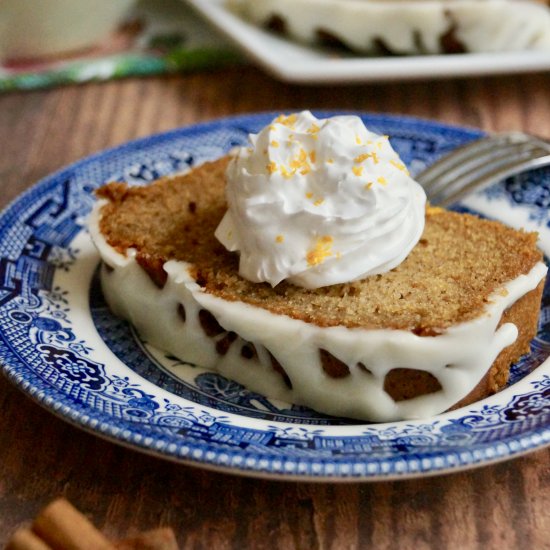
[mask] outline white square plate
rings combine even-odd
[[[222,32],[250,58],[275,77],[284,81],[307,84],[364,82],[449,77],[531,72],[550,69],[550,52],[527,52],[417,56],[403,57],[339,57],[324,50],[293,43],[252,25],[234,15],[224,5],[224,0],[185,0]]]

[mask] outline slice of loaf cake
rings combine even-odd
[[[359,53],[384,54],[395,55],[536,50],[550,51],[550,11],[545,0],[287,0],[229,0],[228,4],[231,9],[253,23],[301,42],[318,45],[338,46]]]
[[[529,350],[530,341],[535,334],[546,267],[535,244],[538,236],[469,215],[428,207],[424,231],[419,242],[405,260],[393,270],[357,281],[309,290],[284,282],[273,287],[266,283],[253,283],[238,276],[238,254],[226,250],[213,235],[227,208],[224,192],[227,158],[199,166],[187,174],[163,179],[147,187],[130,187],[123,183],[109,183],[97,192],[99,199],[90,221],[91,234],[103,260],[102,281],[105,297],[115,313],[131,321],[145,340],[185,360],[211,368],[259,393],[331,414],[378,421],[424,417],[467,404],[498,391],[506,384],[510,365]]]

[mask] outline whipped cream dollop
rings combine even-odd
[[[241,147],[228,166],[226,192],[228,209],[216,231],[216,237],[228,250],[240,252],[239,274],[252,282],[268,282],[274,286],[283,280],[310,289],[356,280],[391,270],[402,262],[419,240],[424,228],[426,195],[420,185],[413,180],[386,136],[381,136],[369,131],[358,116],[338,116],[327,119],[318,119],[308,111],[287,116],[281,115],[259,133],[250,136],[250,147]]]

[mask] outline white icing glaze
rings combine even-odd
[[[547,7],[527,0],[291,0],[229,0],[227,5],[258,25],[262,25],[275,14],[284,18],[286,33],[303,42],[316,42],[319,28],[331,33],[352,49],[362,52],[375,49],[376,41],[382,39],[391,52],[405,54],[442,53],[441,37],[454,28],[456,36],[469,52],[485,52],[535,50],[550,50],[550,12]]]
[[[228,209],[216,232],[216,236],[228,250],[240,252],[239,274],[252,282],[269,282],[274,286],[285,279],[301,287],[314,288],[352,281],[391,270],[402,262],[419,240],[424,228],[426,195],[421,186],[413,180],[386,136],[381,136],[369,131],[358,116],[339,116],[319,120],[308,111],[278,118],[258,133],[250,136],[250,147],[241,147],[228,166],[226,193]]]
[[[102,284],[105,296],[113,311],[133,324],[144,340],[183,359],[217,371],[257,392],[272,398],[309,406],[324,413],[376,421],[387,421],[427,417],[444,411],[468,394],[479,382],[502,349],[517,339],[517,328],[509,322],[496,329],[503,312],[521,297],[538,285],[548,270],[543,263],[538,263],[528,274],[519,276],[493,295],[483,314],[475,320],[452,327],[438,337],[420,337],[406,331],[351,329],[340,327],[323,328],[242,303],[226,301],[204,292],[191,277],[186,262],[170,261],[163,266],[169,277],[163,289],[157,288],[135,260],[133,250],[124,256],[109,246],[99,231],[99,202],[90,217],[90,232],[104,262],[113,269],[109,272],[102,270]],[[443,390],[406,401],[395,402],[383,389],[384,377],[389,370],[399,367],[426,370],[438,378]],[[206,336],[198,320],[198,313],[202,308],[211,312],[223,328],[239,335],[226,354],[220,357],[215,348],[222,335],[213,339]],[[319,348],[325,349],[350,367],[350,376],[334,379],[325,374],[320,363]],[[281,376],[272,369],[268,349],[283,367],[292,382],[292,391],[286,387]],[[259,358],[245,359],[240,353],[245,341],[254,343]],[[186,322],[178,314],[179,303],[185,307]],[[372,374],[367,373],[356,366],[360,362],[367,366]]]

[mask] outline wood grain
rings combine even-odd
[[[203,549],[415,549],[550,549],[550,450],[544,450],[510,461],[459,474],[396,482],[341,485],[263,481],[221,474],[167,462],[129,450],[76,429],[38,406],[0,377],[0,540],[4,544],[12,530],[30,521],[46,503],[63,494],[111,538],[120,537],[167,524],[175,528],[181,548]],[[550,138],[550,74],[344,87],[296,86],[278,83],[254,68],[240,67],[181,76],[103,83],[0,96],[0,207],[5,205],[36,180],[84,156],[137,137],[204,120],[246,112],[310,109],[349,109],[412,115],[492,130],[521,129]]]

